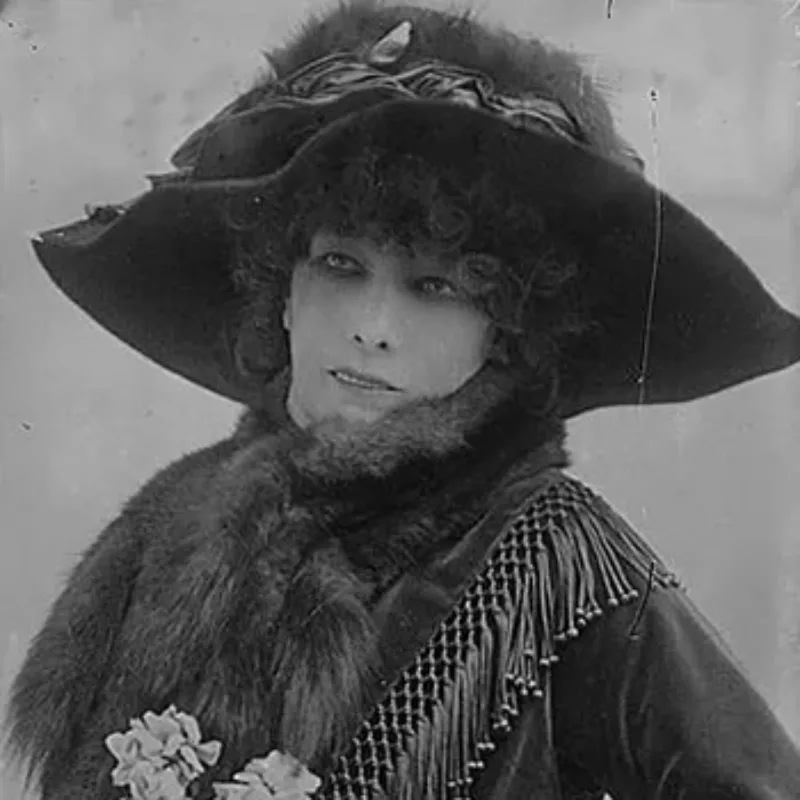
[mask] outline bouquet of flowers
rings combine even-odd
[[[140,719],[133,719],[127,733],[112,733],[104,742],[119,763],[110,776],[115,786],[129,786],[133,800],[186,800],[190,786],[204,773],[206,767],[216,765],[223,747],[219,741],[202,742],[198,723],[191,715],[180,712],[173,705],[159,715],[149,711]],[[233,776],[235,783],[213,783],[216,800],[309,800],[320,786],[321,780],[291,755],[274,750],[265,757],[251,759],[241,771]]]

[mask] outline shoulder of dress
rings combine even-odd
[[[170,496],[188,494],[200,490],[200,485],[208,481],[226,461],[241,446],[234,438],[228,438],[179,457],[152,475],[128,501],[123,508],[123,514],[133,514],[161,504]]]
[[[337,797],[345,797],[350,776],[364,777],[364,764],[394,758],[385,766],[396,786],[391,796],[407,796],[396,787],[432,786],[425,796],[442,796],[439,786],[469,786],[484,764],[484,757],[519,723],[526,701],[540,700],[541,720],[548,719],[552,667],[559,662],[565,641],[576,638],[594,618],[638,597],[644,583],[631,576],[642,575],[648,585],[675,586],[677,581],[642,539],[595,492],[557,468],[532,474],[520,474],[497,504],[504,522],[482,569],[403,674],[396,680],[354,741],[351,752],[341,760],[336,777],[344,788]],[[421,692],[439,702],[428,707],[420,702]],[[390,746],[387,731],[402,731]]]
[[[681,582],[648,543],[599,495],[579,480],[559,470],[523,500],[510,516],[505,530],[488,566],[488,570],[516,574],[519,581],[528,575],[535,583],[539,611],[549,613],[554,642],[575,638],[587,623],[607,611],[632,602],[654,590],[681,588]]]

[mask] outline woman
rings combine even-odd
[[[104,738],[144,712],[174,706],[196,717],[205,736],[224,743],[223,757],[206,778],[226,779],[249,758],[280,748],[323,777],[322,797],[618,798],[792,798],[800,796],[800,754],[714,632],[654,553],[603,500],[565,473],[564,420],[588,409],[617,404],[688,401],[800,361],[800,321],[776,304],[742,262],[686,209],[645,182],[640,162],[616,133],[603,97],[571,56],[443,12],[358,2],[310,22],[288,47],[272,55],[276,73],[225,109],[175,155],[177,171],[125,208],[100,209],[88,220],[44,235],[35,247],[46,269],[66,292],[112,332],[166,367],[249,406],[231,438],[177,462],[152,480],[86,552],[37,637],[15,682],[10,708],[11,751],[27,760],[47,799],[116,797]]]

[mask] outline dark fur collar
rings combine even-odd
[[[285,371],[271,386],[261,409],[248,411],[241,420],[235,436],[243,444],[271,434],[278,434],[283,439],[283,449],[299,474],[325,482],[369,477],[384,478],[411,461],[440,460],[469,447],[469,437],[494,417],[504,416],[515,402],[519,405],[512,377],[488,364],[483,370],[452,396],[440,399],[422,399],[398,409],[384,417],[379,425],[347,424],[337,420],[326,421],[303,431],[292,424],[284,408],[290,373]],[[522,408],[517,408],[516,416],[521,416]]]
[[[272,387],[272,401],[259,412],[249,412],[241,421],[236,436],[243,446],[235,462],[282,463],[292,504],[310,504],[325,509],[327,528],[336,520],[336,535],[353,559],[371,572],[394,577],[449,538],[444,531],[430,531],[413,543],[389,527],[380,538],[372,536],[371,523],[420,514],[428,504],[468,509],[487,486],[495,484],[515,465],[526,464],[529,470],[531,456],[565,466],[563,422],[554,415],[540,415],[529,409],[508,374],[489,366],[450,398],[418,401],[387,416],[379,425],[347,426],[333,420],[303,432],[291,423],[286,413],[284,402],[289,377],[285,373]],[[397,528],[407,532],[406,524]]]

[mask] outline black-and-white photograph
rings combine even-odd
[[[800,2],[789,0],[343,0],[12,0],[0,3],[0,242],[0,797],[4,800],[793,800],[800,798],[800,108]]]

